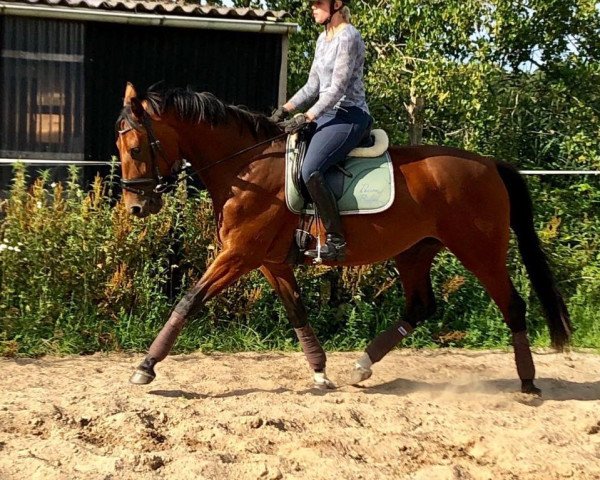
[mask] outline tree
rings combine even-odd
[[[524,166],[600,168],[600,66],[600,13],[592,0],[449,0],[418,0],[362,1],[352,2],[353,22],[361,32],[367,45],[365,80],[370,107],[378,125],[384,127],[396,143],[408,143],[409,117],[405,107],[412,98],[424,98],[426,106],[423,121],[425,142],[457,145],[510,160]],[[290,38],[288,87],[290,95],[306,81],[319,28],[315,25],[305,5],[299,0],[266,1],[267,8],[289,11],[301,30]]]

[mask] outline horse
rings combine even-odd
[[[149,384],[156,376],[155,366],[167,356],[183,326],[205,303],[246,273],[259,269],[280,298],[312,370],[314,384],[320,388],[336,388],[326,373],[326,355],[308,321],[289,255],[299,218],[286,207],[284,184],[285,133],[264,115],[224,103],[211,93],[182,89],[151,89],[139,97],[133,84],[127,83],[121,114],[116,122],[117,144],[122,168],[123,201],[129,213],[141,218],[160,211],[163,193],[173,187],[175,177],[185,159],[190,163],[211,196],[221,250],[197,283],[180,299],[130,380],[134,384]],[[347,240],[347,258],[329,265],[356,266],[394,259],[407,302],[400,321],[375,337],[366,349],[368,364],[351,366],[352,385],[360,382],[372,375],[371,364],[379,361],[419,324],[434,314],[436,307],[430,276],[431,263],[443,248],[448,249],[482,284],[499,309],[512,335],[514,358],[522,392],[540,396],[541,390],[534,384],[535,370],[525,323],[526,304],[513,286],[506,264],[511,227],[516,235],[519,250],[533,287],[543,307],[553,347],[561,351],[568,342],[572,331],[569,315],[533,226],[532,200],[520,172],[505,162],[448,146],[390,146],[388,151],[393,163],[395,198],[389,209],[376,214],[343,216],[343,225]],[[309,229],[313,235],[323,237],[318,218]]]

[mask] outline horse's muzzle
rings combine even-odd
[[[127,209],[130,214],[138,218],[144,218],[151,214],[157,214],[162,207],[163,203],[161,196],[153,196],[151,197],[147,197],[134,201],[130,202],[126,202]]]

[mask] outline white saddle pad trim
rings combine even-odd
[[[382,155],[388,150],[389,146],[389,138],[387,134],[384,130],[380,129],[373,129],[371,133],[375,141],[373,146],[369,147],[358,147],[352,150],[348,155],[350,157],[377,157]]]

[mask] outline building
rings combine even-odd
[[[219,8],[194,4],[117,0],[0,0],[0,161],[3,165],[0,177],[0,188],[5,188],[10,178],[10,164],[20,159],[31,165],[53,167],[74,163],[92,166],[108,161],[115,152],[114,123],[121,107],[126,82],[131,81],[140,92],[161,79],[171,86],[191,86],[198,90],[212,92],[224,101],[267,113],[285,98],[286,90],[288,35],[297,29],[285,12],[249,9]]]

